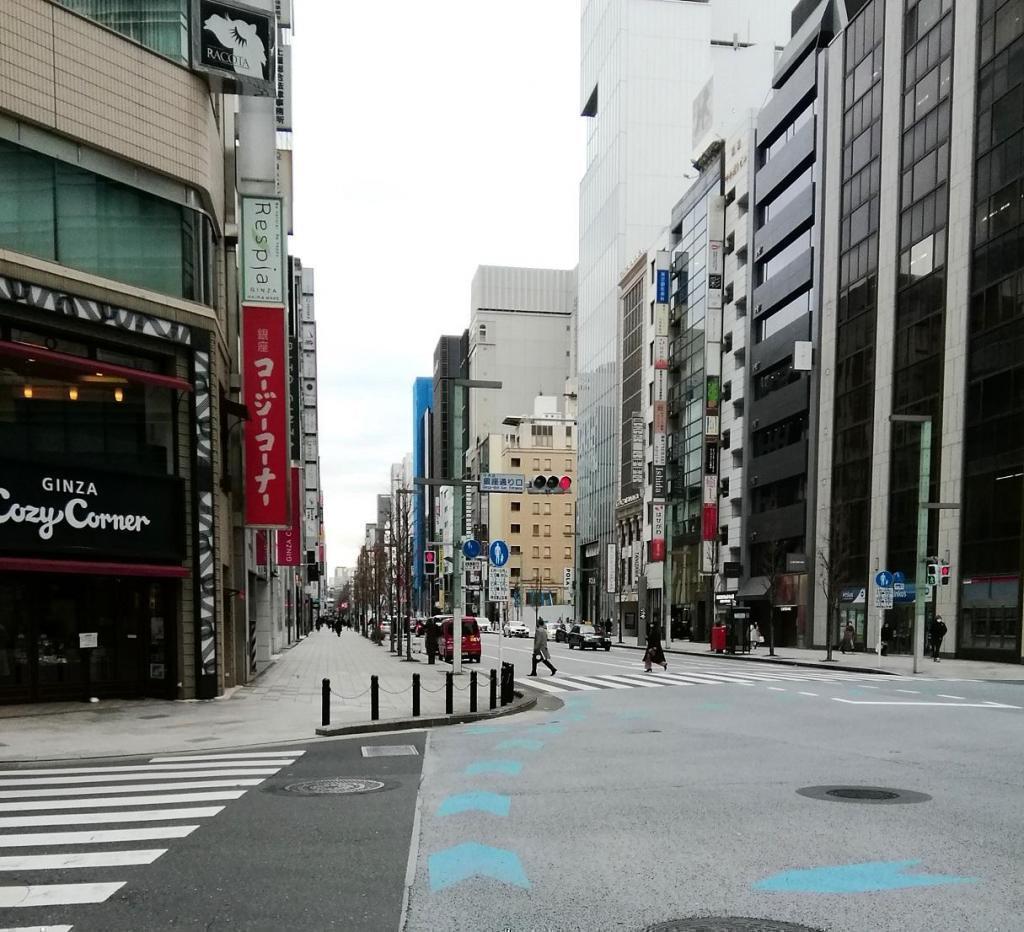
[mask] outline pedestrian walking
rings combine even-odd
[[[756,623],[751,622],[749,629],[749,641],[751,650],[756,650],[759,642],[759,631]]]
[[[880,635],[881,647],[881,656],[887,656],[893,637],[893,625],[887,618],[882,626]]]
[[[425,641],[425,647],[428,657],[428,664],[435,664],[436,660],[438,642],[436,622],[433,618],[427,620],[426,624],[424,637]]]
[[[528,675],[536,677],[537,673],[537,666],[538,662],[542,662],[547,666],[550,671],[551,675],[556,675],[557,669],[550,663],[550,656],[547,644],[547,633],[546,628],[543,623],[538,622],[535,629],[534,636],[532,662],[532,672]]]
[[[840,652],[844,654],[848,652],[852,653],[856,651],[854,642],[855,632],[852,624],[849,622],[844,630],[844,635],[840,647]]]
[[[940,656],[941,645],[947,631],[947,627],[943,621],[941,615],[936,615],[931,627],[930,637],[933,660],[940,663]]]
[[[643,658],[646,672],[651,672],[653,663],[661,665],[667,671],[667,663],[662,646],[660,626],[657,622],[653,622],[648,628],[647,645]]]

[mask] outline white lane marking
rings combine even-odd
[[[532,678],[528,680],[518,678],[514,681],[522,685],[538,689],[545,692],[558,693],[562,693],[570,690],[549,685],[538,678]]]
[[[819,694],[810,692],[803,691],[799,691],[799,694],[804,696],[813,697],[818,697]]]
[[[562,674],[558,674],[550,677],[545,678],[546,682],[556,685],[567,685],[575,689],[596,691],[597,687],[583,683],[576,683],[568,679],[569,674],[566,674],[564,680]]]
[[[606,674],[605,678],[634,686],[638,686],[654,688],[668,685],[662,682],[656,681],[646,678],[645,674],[637,674],[634,676],[629,676]]]
[[[27,833],[6,835],[0,835],[0,847],[38,847],[52,845],[90,844],[100,844],[188,837],[199,825],[184,825],[149,828],[70,832]]]
[[[39,769],[24,769],[0,771],[0,777],[65,776],[71,777],[90,774],[109,774],[112,779],[118,779],[122,773],[127,780],[134,773],[158,773],[177,770],[192,771],[221,767],[240,768],[255,768],[280,767],[294,763],[294,759],[279,761],[262,760],[249,763],[238,761],[225,762],[221,765],[215,762],[197,763],[172,763],[123,766]],[[165,773],[166,777],[174,775]]]
[[[626,685],[611,681],[604,677],[592,677],[574,673],[566,675],[560,674],[560,677],[573,680],[578,680],[598,685],[605,688],[618,689],[626,689],[631,688]]]
[[[305,754],[304,750],[277,751],[242,753],[215,753],[199,755],[187,755],[159,756],[150,759],[150,763],[201,762],[205,761],[257,759],[264,758],[271,759],[300,757]]]
[[[7,927],[0,929],[0,932],[71,932],[74,926],[68,925],[47,925],[45,926]]]
[[[0,857],[0,872],[14,871],[58,870],[83,868],[149,865],[168,850],[167,848],[133,850],[13,856]]]
[[[965,697],[943,694],[938,694],[938,698],[943,698],[955,700],[963,700]]]
[[[0,887],[0,908],[28,907],[66,905],[104,902],[114,893],[126,884],[122,881],[111,883],[56,884],[50,885],[24,885]]]
[[[767,689],[773,691],[780,691],[784,692],[788,690],[784,689],[786,688],[773,686],[768,686]]]
[[[976,703],[962,702],[937,702],[905,700],[877,701],[850,700],[837,697],[832,697],[834,701],[842,702],[846,704],[865,705],[908,706],[919,707],[924,706],[950,708],[975,708],[998,709],[1010,709],[1019,710],[1023,707],[993,702]]]
[[[47,796],[58,797],[89,795],[98,795],[110,793],[142,793],[160,790],[193,789],[208,789],[243,786],[256,786],[263,782],[263,779],[239,779],[198,781],[174,783],[92,786],[56,789],[48,787],[28,790],[0,790],[0,799],[38,798]]]
[[[921,692],[917,690],[897,689],[894,691],[907,694],[912,694],[917,695]]]
[[[881,687],[873,685],[860,684],[856,684],[859,688],[872,689],[877,689]]]
[[[208,792],[173,794],[135,797],[112,797],[96,799],[52,800],[47,799],[10,803],[0,803],[0,812],[20,812],[38,810],[66,810],[73,809],[147,805],[162,805],[221,800],[234,800],[240,798],[245,794],[246,790],[234,790],[223,792]]]
[[[217,777],[246,777],[269,776],[277,773],[278,768],[262,768],[258,769],[231,769],[190,772],[178,772],[147,774],[136,773],[119,775],[105,774],[101,775],[89,774],[78,777],[28,777],[21,779],[8,779],[0,780],[0,787],[74,785],[108,783],[115,784],[109,788],[116,790],[116,783],[120,780],[154,780],[212,778]]]
[[[209,807],[191,807],[167,809],[152,809],[148,810],[78,813],[68,813],[6,817],[0,817],[0,828],[21,828],[66,825],[77,825],[134,822],[170,821],[183,819],[206,818],[212,817],[224,810],[225,806],[213,806]]]

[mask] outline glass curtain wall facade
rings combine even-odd
[[[90,18],[156,52],[183,63],[187,63],[189,59],[189,10],[190,0],[57,0],[66,8]]]
[[[1024,511],[1021,492],[1024,481],[1024,164],[1024,3],[1019,0],[980,0],[977,36],[975,222],[967,355],[967,399],[964,445],[964,475],[961,565],[962,581],[958,655],[1019,660],[1021,648],[1021,576],[1024,563]]]
[[[169,295],[212,305],[214,299],[214,246],[212,225],[201,213],[0,139],[0,246],[101,276]]]
[[[866,584],[868,569],[874,400],[875,348],[878,290],[878,230],[882,132],[882,58],[885,11],[884,0],[870,0],[844,30],[843,150],[841,171],[840,260],[834,380],[835,401],[830,546],[843,583],[856,587]],[[866,618],[861,605],[844,620],[854,623],[858,640],[863,640]]]

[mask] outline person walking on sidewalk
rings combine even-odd
[[[528,675],[536,677],[537,673],[537,666],[538,662],[542,662],[547,666],[550,671],[551,675],[556,675],[557,669],[550,663],[550,656],[547,644],[547,635],[546,626],[542,623],[538,621],[535,628],[532,661],[533,659],[532,672]]]
[[[855,633],[853,625],[848,623],[844,631],[843,639],[840,645],[840,652],[844,654],[848,652],[853,653],[855,649],[854,639]]]
[[[880,635],[881,647],[881,656],[887,656],[893,637],[893,625],[887,618],[882,626]]]
[[[947,631],[947,627],[943,621],[941,615],[936,615],[931,627],[930,638],[933,660],[940,663],[940,654],[942,642]]]
[[[661,665],[667,671],[667,663],[662,646],[660,625],[656,622],[652,622],[648,629],[647,639],[648,643],[644,655],[645,672],[651,672],[653,663]]]

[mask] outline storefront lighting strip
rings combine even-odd
[[[105,376],[120,377],[130,382],[143,383],[165,388],[188,392],[192,392],[192,385],[187,380],[110,363],[55,351],[32,345],[0,340],[0,355],[17,357],[30,362],[40,362],[58,368],[80,372],[94,374],[100,369]]]
[[[87,575],[155,577],[166,578],[187,578],[190,574],[190,569],[175,565],[118,563],[91,561],[0,557],[0,571],[21,572],[42,572]]]

